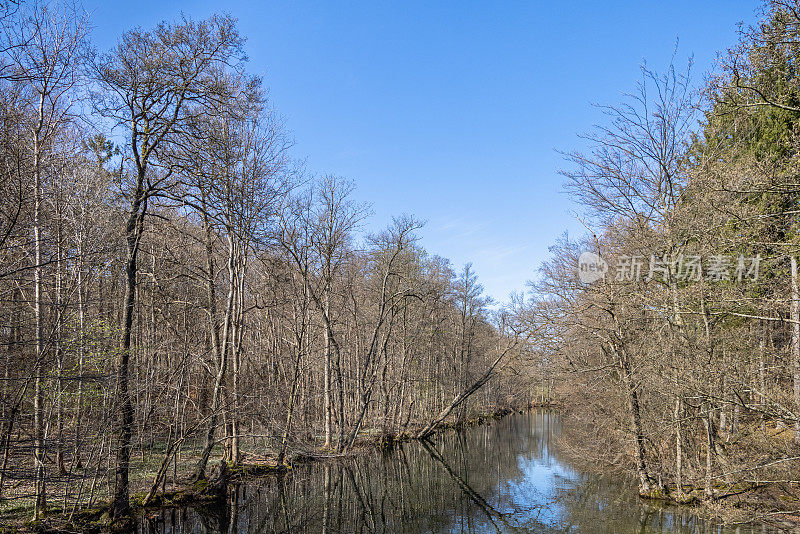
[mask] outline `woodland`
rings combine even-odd
[[[383,230],[372,230],[369,205],[356,201],[354,181],[336,174],[310,175],[293,154],[293,141],[263,78],[250,73],[236,19],[222,13],[201,21],[187,17],[125,32],[110,50],[97,50],[90,41],[91,19],[76,3],[3,2],[0,57],[0,513],[67,517],[99,507],[114,521],[169,490],[205,487],[229,470],[255,464],[282,470],[297,461],[351,455],[361,447],[428,437],[442,428],[537,404],[554,404],[566,423],[565,447],[594,470],[631,474],[641,496],[685,503],[736,504],[763,516],[790,516],[800,506],[800,282],[800,1],[770,0],[762,4],[757,24],[740,27],[738,42],[720,53],[717,68],[700,81],[677,51],[663,72],[642,66],[640,82],[618,103],[600,106],[605,119],[563,152],[565,188],[580,210],[585,235],[560,238],[525,290],[498,304],[487,298],[470,263],[458,268],[420,245],[421,220],[400,214]],[[581,254],[587,252],[605,262],[606,275],[588,283],[580,277]]]

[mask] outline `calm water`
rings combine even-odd
[[[232,488],[228,505],[220,509],[189,508],[165,510],[142,519],[138,528],[140,533],[256,533],[267,532],[362,533],[481,533],[485,532],[554,533],[769,533],[765,526],[722,529],[681,511],[660,509],[640,502],[627,484],[609,481],[578,472],[560,455],[556,438],[561,430],[558,417],[543,410],[521,415],[513,415],[488,425],[438,436],[431,444],[407,443],[387,453],[376,452],[326,465],[315,464],[297,467],[284,479],[266,478]]]

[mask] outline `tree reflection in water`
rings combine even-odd
[[[140,533],[251,533],[272,532],[373,533],[530,532],[629,533],[771,533],[760,527],[727,529],[712,525],[682,510],[667,510],[641,503],[631,490],[635,484],[579,473],[559,455],[556,438],[561,431],[558,416],[543,410],[509,417],[488,425],[442,434],[427,442],[404,443],[386,453],[376,451],[332,463],[299,466],[286,476],[265,478],[230,487],[227,505],[211,508],[165,509],[139,521]]]

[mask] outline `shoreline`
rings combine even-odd
[[[69,530],[84,532],[128,532],[147,511],[186,507],[196,505],[223,506],[228,486],[265,477],[281,477],[290,475],[295,467],[335,461],[359,456],[374,450],[389,451],[402,443],[423,441],[451,430],[462,430],[487,424],[513,414],[523,414],[535,409],[552,409],[558,406],[554,403],[534,403],[523,407],[505,408],[457,421],[441,423],[427,438],[417,438],[414,432],[405,431],[398,434],[383,433],[359,438],[352,450],[346,453],[310,453],[306,451],[293,454],[287,464],[281,465],[274,462],[245,462],[236,466],[230,466],[221,462],[212,468],[208,478],[198,482],[181,481],[177,489],[156,493],[146,506],[142,502],[147,492],[136,492],[131,497],[131,516],[112,523],[107,520],[107,504],[75,512],[70,521],[57,516],[45,517],[36,522],[17,517],[19,524],[0,527],[0,532],[57,532]],[[683,508],[718,523],[732,524],[761,523],[780,530],[792,531],[800,526],[800,511],[776,511],[774,505],[781,501],[777,485],[766,483],[747,487],[729,487],[721,485],[717,490],[721,493],[710,501],[703,499],[704,488],[685,486],[682,494],[676,494],[674,488],[637,495],[641,500],[661,506]]]
[[[359,438],[349,453],[309,453],[305,451],[292,455],[288,463],[283,465],[272,462],[244,462],[236,466],[230,466],[221,461],[211,469],[208,478],[197,482],[183,481],[178,489],[156,493],[147,504],[143,505],[146,492],[138,492],[131,495],[131,513],[129,517],[111,523],[107,516],[108,504],[74,512],[71,520],[64,519],[59,516],[45,517],[37,521],[25,520],[20,516],[18,525],[0,528],[0,532],[58,532],[72,529],[82,532],[128,532],[141,516],[149,511],[167,508],[177,508],[195,505],[222,505],[228,485],[269,476],[286,476],[297,466],[336,461],[343,458],[355,457],[371,450],[391,450],[400,443],[422,441],[451,430],[461,430],[486,424],[513,414],[522,414],[537,408],[555,408],[553,403],[534,403],[522,407],[504,408],[458,421],[440,423],[430,435],[424,438],[417,438],[414,432],[405,431],[397,434],[382,433],[372,436]]]
[[[788,496],[781,491],[780,484],[767,482],[748,486],[720,484],[714,488],[715,495],[711,501],[704,498],[705,487],[684,485],[683,493],[676,493],[676,487],[665,488],[666,492],[655,490],[649,494],[639,494],[639,498],[645,502],[659,503],[664,506],[690,509],[699,515],[704,516],[715,522],[730,525],[753,524],[762,524],[783,531],[797,531],[800,526],[800,510],[777,510],[780,504],[786,504]]]

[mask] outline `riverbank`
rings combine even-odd
[[[221,462],[215,463],[208,478],[199,482],[192,482],[187,479],[179,481],[173,489],[155,493],[145,506],[146,492],[136,492],[131,497],[131,518],[111,524],[107,515],[107,504],[76,511],[68,518],[54,511],[38,521],[28,520],[29,511],[25,510],[2,518],[6,524],[0,527],[0,532],[62,532],[67,531],[92,532],[129,531],[135,519],[165,508],[173,508],[202,505],[208,507],[223,506],[228,486],[266,476],[282,477],[291,474],[293,468],[305,464],[330,462],[359,456],[374,450],[389,451],[400,443],[417,441],[416,433],[423,427],[419,424],[419,428],[398,433],[375,432],[365,431],[359,436],[351,450],[346,453],[335,453],[320,449],[312,450],[299,450],[292,454],[286,464],[280,465],[274,459],[246,460],[234,467]],[[538,408],[549,408],[553,406],[536,403],[528,406],[501,409],[457,421],[445,422],[438,425],[433,434],[438,435],[449,431],[481,426],[514,413],[521,413]]]
[[[133,495],[134,524],[117,523],[117,531],[129,530],[134,526],[156,532],[175,531],[175,523],[196,525],[198,514],[205,518],[234,517],[241,509],[250,522],[255,521],[249,514],[260,513],[262,520],[286,506],[297,513],[311,502],[319,513],[324,502],[350,502],[353,506],[364,505],[378,483],[378,503],[388,490],[406,494],[396,484],[409,484],[414,492],[452,486],[451,491],[477,505],[481,514],[489,515],[496,521],[515,521],[502,508],[489,506],[497,482],[498,470],[517,486],[525,480],[526,458],[537,458],[544,454],[554,462],[553,474],[562,473],[560,465],[574,468],[561,452],[562,425],[553,411],[526,408],[513,410],[506,409],[442,425],[436,429],[437,439],[427,442],[416,439],[413,432],[390,435],[366,432],[360,437],[354,450],[346,454],[333,454],[323,450],[306,451],[292,455],[290,465],[280,466],[273,461],[247,462],[235,468],[215,462],[208,479],[199,485],[183,480],[180,487],[159,493],[144,507],[142,492]],[[683,505],[675,506],[669,494],[637,500],[627,477],[594,476],[586,473],[590,480],[605,480],[620,489],[590,497],[588,502],[601,503],[607,514],[649,517],[681,517],[690,521],[697,517],[729,525],[760,521],[772,527],[763,532],[795,531],[798,524],[797,517],[787,511],[786,493],[775,484],[739,488],[716,486],[716,500],[702,501],[702,488],[684,487]],[[70,522],[55,514],[35,524],[25,522],[21,516],[13,531],[56,531],[105,532],[112,529],[101,507],[75,513]],[[327,495],[328,482],[340,488],[343,480],[351,493],[348,497]],[[535,493],[543,490],[537,486],[541,467],[536,467],[525,487]],[[204,523],[208,532],[226,531],[229,523]],[[428,477],[437,472],[445,479],[444,485],[428,486]],[[262,508],[257,512],[250,509],[253,489],[258,493]],[[408,461],[425,475],[407,478]],[[494,457],[492,474],[485,472],[488,456]],[[592,492],[606,483],[589,482],[585,487]],[[756,532],[751,526],[739,531],[726,528],[718,532]],[[586,495],[581,488],[584,483],[576,480],[575,495]],[[497,447],[498,440],[510,444],[506,450]],[[627,502],[627,508],[618,509],[614,503]],[[458,496],[442,498],[458,501]],[[465,462],[466,454],[474,460]],[[545,502],[552,504],[552,495]],[[426,509],[419,513],[434,513]]]
[[[777,529],[793,532],[800,531],[800,497],[797,485],[773,482],[755,484],[717,484],[714,488],[714,499],[705,499],[705,487],[684,486],[682,493],[672,486],[665,491],[655,491],[647,495],[639,495],[642,499],[670,506],[689,507],[702,516],[719,523],[732,525],[750,523],[763,523]]]
[[[434,441],[419,441],[408,433],[391,437],[366,432],[353,452],[341,456],[323,451],[313,455],[292,456],[292,465],[279,467],[273,462],[248,463],[225,471],[226,485],[211,488],[219,472],[199,486],[186,482],[180,488],[158,494],[148,507],[141,504],[142,493],[135,495],[135,524],[117,524],[118,530],[132,529],[159,534],[171,532],[227,532],[233,524],[264,532],[319,532],[324,524],[331,530],[393,532],[399,530],[417,534],[439,530],[452,522],[505,526],[511,531],[561,532],[561,525],[573,525],[576,532],[651,531],[687,534],[712,528],[720,534],[773,534],[793,529],[792,516],[758,515],[750,508],[730,506],[736,497],[718,486],[718,500],[673,507],[666,499],[640,499],[627,475],[605,476],[582,469],[563,452],[564,427],[557,410],[522,410],[505,410],[441,426]],[[55,515],[36,525],[23,525],[16,530],[101,532],[111,530],[101,509],[77,513],[70,523]],[[737,530],[736,525],[759,518],[772,527],[745,526]],[[737,498],[766,500],[765,487],[760,495],[745,491]],[[409,513],[421,520],[408,524]],[[685,487],[684,494],[700,489]]]

